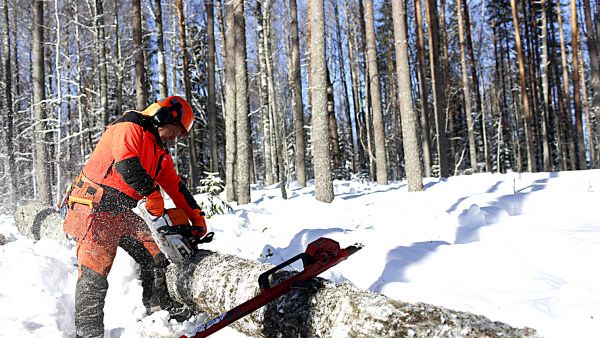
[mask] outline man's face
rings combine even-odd
[[[158,128],[158,132],[162,142],[165,144],[174,140],[181,135],[181,130],[179,126],[172,124],[168,124]]]

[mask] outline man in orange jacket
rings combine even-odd
[[[146,198],[146,207],[151,215],[160,216],[165,211],[160,187],[170,196],[177,208],[185,213],[194,227],[194,235],[204,236],[207,230],[204,214],[176,172],[166,143],[190,132],[194,119],[192,108],[183,98],[172,96],[163,101],[152,104],[142,112],[128,111],[107,128],[80,174],[74,181],[67,200],[68,209],[64,225],[65,231],[76,239],[76,253],[79,265],[79,272],[75,296],[75,322],[78,337],[104,337],[103,308],[108,286],[107,277],[119,246],[139,263],[143,292],[143,301],[148,313],[160,310],[168,310],[173,318],[180,320],[189,319],[190,312],[180,304],[170,299],[165,280],[165,271],[169,263],[153,240],[145,222],[131,210],[141,198]]]

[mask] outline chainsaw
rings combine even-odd
[[[181,265],[198,251],[198,245],[204,243],[208,243],[212,241],[214,234],[213,232],[207,233],[203,238],[192,234],[193,226],[191,226],[189,220],[183,211],[175,208],[171,209],[165,209],[163,216],[154,216],[149,213],[146,208],[146,202],[143,198],[137,205],[138,213],[144,220],[147,224],[153,238],[161,251],[172,264]]]

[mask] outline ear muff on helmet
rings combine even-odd
[[[182,114],[181,104],[174,99],[169,107],[162,107],[157,110],[153,117],[154,124],[158,126],[162,126],[170,124],[176,124],[179,126],[184,128],[179,121]]]
[[[194,115],[191,106],[183,98],[176,96],[172,96],[157,104],[160,106],[152,116],[153,123],[158,127],[170,124],[178,125],[182,130],[183,134],[186,135],[191,130],[194,119]]]

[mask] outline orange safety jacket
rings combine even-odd
[[[187,188],[175,170],[173,161],[166,146],[161,141],[156,128],[148,118],[135,111],[128,111],[110,125],[100,139],[94,151],[83,169],[83,175],[104,188],[104,196],[99,208],[111,211],[129,209],[135,207],[138,201],[149,194],[157,183],[170,196],[177,208],[182,209],[191,221],[202,217],[202,211]]]

